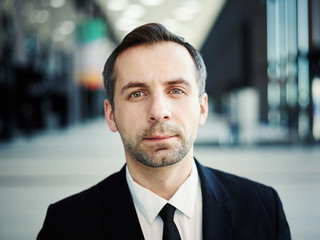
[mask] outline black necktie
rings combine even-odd
[[[179,232],[173,220],[175,209],[176,211],[176,208],[169,204],[166,204],[159,213],[159,215],[162,219],[164,223],[163,234],[163,240],[181,240],[181,238],[179,234]]]

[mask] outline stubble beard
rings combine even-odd
[[[137,136],[135,140],[130,140],[123,134],[119,130],[126,151],[132,159],[139,162],[148,167],[157,168],[169,166],[177,163],[181,161],[189,152],[193,144],[195,137],[195,130],[188,136],[184,136],[182,130],[176,127],[174,127],[166,123],[155,123],[152,125],[141,134]],[[162,143],[158,143],[150,144],[144,139],[154,134],[168,134],[171,136],[175,136],[176,140],[174,144]]]

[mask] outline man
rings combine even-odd
[[[161,24],[147,24],[137,28],[128,34],[107,60],[103,73],[107,95],[104,105],[106,121],[112,132],[119,131],[125,150],[126,164],[120,172],[114,174],[93,187],[50,206],[43,227],[38,236],[38,240],[47,239],[150,239],[154,240],[167,239],[212,239],[216,240],[235,239],[290,239],[290,232],[280,200],[275,190],[261,184],[202,166],[193,156],[194,144],[198,127],[204,124],[208,113],[208,99],[205,89],[206,72],[204,63],[199,53],[181,38],[169,32]]]

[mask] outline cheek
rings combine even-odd
[[[116,123],[119,129],[119,131],[124,131],[127,133],[132,132],[136,129],[140,127],[139,126],[142,121],[143,116],[142,115],[139,108],[137,109],[122,107],[124,108],[119,108],[115,115]]]
[[[189,101],[185,100],[180,103],[176,105],[174,112],[175,117],[181,119],[181,121],[187,124],[193,125],[198,124],[200,115],[200,106],[198,102],[194,101]]]

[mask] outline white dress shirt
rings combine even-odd
[[[179,231],[182,240],[202,240],[202,198],[200,181],[195,163],[193,163],[193,167],[190,175],[169,200],[164,199],[135,182],[130,175],[128,168],[126,168],[126,178],[133,200],[143,234],[146,240],[162,240],[163,226],[163,221],[158,214],[165,204],[169,203],[175,207],[176,209],[174,217],[174,221]]]

